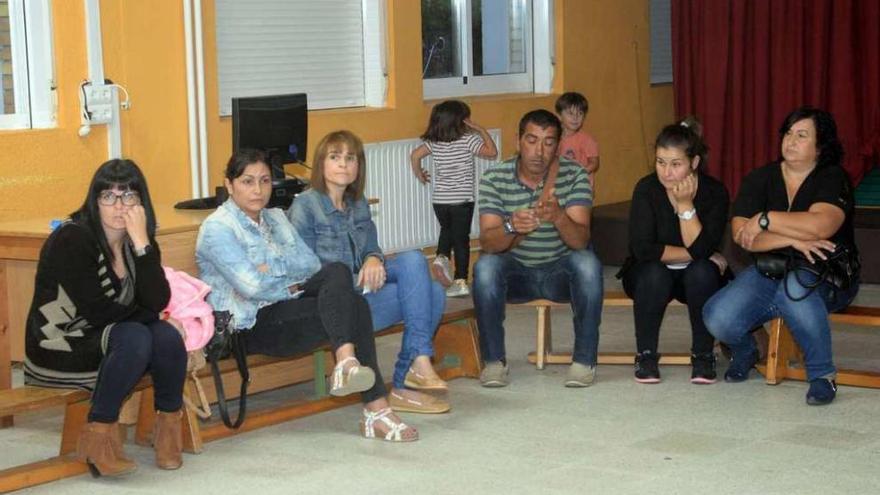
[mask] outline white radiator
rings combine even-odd
[[[410,152],[422,143],[418,138],[394,141],[365,144],[367,170],[366,197],[379,199],[379,203],[372,206],[373,219],[378,229],[379,243],[384,252],[390,253],[436,245],[439,234],[439,225],[434,215],[431,200],[431,184],[422,185],[415,177],[410,166]],[[478,184],[483,171],[495,161],[476,158],[477,173],[476,178]],[[479,237],[478,212],[476,204],[471,235],[474,239]],[[501,136],[499,128],[488,130],[496,144],[497,149],[501,150]],[[432,156],[422,161],[424,167],[434,176]]]

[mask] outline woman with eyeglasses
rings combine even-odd
[[[92,392],[88,423],[79,435],[77,457],[88,464],[93,475],[114,476],[134,471],[136,464],[124,454],[118,429],[120,405],[148,370],[153,380],[157,417],[154,438],[157,465],[163,469],[178,469],[181,465],[181,431],[182,397],[187,357],[178,322],[164,320],[162,312],[170,299],[170,289],[160,263],[160,252],[155,240],[156,221],[145,178],[132,160],[114,159],[101,165],[93,176],[84,204],[49,236],[42,248],[36,275],[34,295],[26,326],[25,382],[30,385],[86,389]]]

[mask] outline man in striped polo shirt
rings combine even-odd
[[[603,297],[602,265],[589,247],[592,192],[586,171],[575,162],[557,156],[557,147],[562,128],[559,119],[547,110],[534,110],[524,115],[519,123],[518,156],[488,169],[482,177],[479,190],[480,238],[483,253],[474,268],[473,292],[482,354],[485,364],[480,383],[487,387],[499,387],[508,385],[508,367],[506,362],[503,325],[506,302],[522,302],[542,298],[560,302],[571,302],[575,337],[573,361],[565,381],[567,387],[584,387],[593,383],[597,358],[598,336]]]

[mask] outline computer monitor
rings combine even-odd
[[[249,97],[232,98],[233,152],[245,148],[259,149],[267,153],[267,158],[272,169],[273,180],[284,180],[284,163],[305,162],[306,154],[308,124],[307,115],[307,97],[305,93]]]

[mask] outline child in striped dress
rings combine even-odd
[[[470,228],[474,209],[475,193],[475,170],[474,155],[493,160],[497,155],[497,148],[485,129],[470,120],[470,108],[463,101],[449,100],[433,106],[427,129],[421,137],[424,142],[411,153],[411,163],[413,174],[424,184],[430,181],[430,176],[421,166],[422,159],[433,154],[435,176],[433,182],[432,201],[434,211],[440,225],[440,232],[436,257],[432,265],[432,270],[437,280],[447,287],[447,296],[454,297],[470,295],[467,283],[470,252]],[[454,249],[455,255],[455,275],[450,274],[449,259]]]

